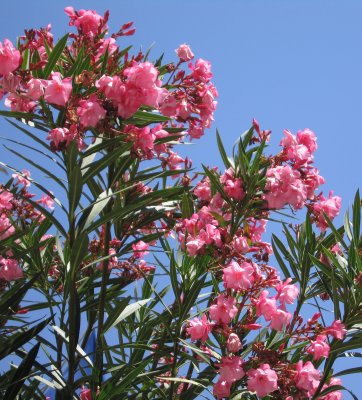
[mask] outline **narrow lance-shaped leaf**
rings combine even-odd
[[[43,71],[43,79],[47,79],[50,74],[53,70],[65,47],[66,46],[69,34],[67,34],[62,37],[54,47],[51,53],[48,58],[48,61]]]
[[[6,391],[4,399],[11,400],[15,400],[24,383],[24,381],[28,376],[32,368],[40,347],[40,343],[37,343],[28,353],[24,358],[21,363],[18,367],[13,377],[12,382],[9,382],[7,391]]]

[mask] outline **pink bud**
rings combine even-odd
[[[181,44],[175,51],[178,56],[180,59],[180,61],[185,62],[190,60],[194,58],[194,55],[191,50],[189,46],[185,44]]]
[[[231,333],[228,338],[227,343],[227,348],[229,352],[235,353],[239,351],[241,349],[242,345],[239,338],[235,333]]]

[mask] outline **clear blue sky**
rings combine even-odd
[[[28,1],[18,0],[4,4],[0,17],[0,40],[6,37],[14,41],[24,28],[39,27],[52,23],[55,37],[61,37],[68,29],[68,17],[62,12],[65,6],[71,5],[77,8],[96,9],[100,14],[106,9],[110,10],[110,29],[115,32],[125,21],[133,20],[138,30],[131,41],[137,50],[141,45],[144,50],[154,43],[153,54],[155,58],[163,51],[167,61],[175,60],[174,49],[181,43],[190,44],[196,56],[210,61],[213,66],[214,82],[219,91],[219,102],[214,127],[219,129],[227,149],[231,148],[237,136],[250,126],[251,121],[254,116],[263,128],[273,130],[272,147],[276,150],[284,128],[294,131],[307,127],[317,134],[319,148],[315,157],[317,166],[327,181],[324,190],[327,194],[331,188],[342,197],[344,210],[351,204],[356,189],[362,186],[360,159],[362,141],[362,0],[185,0],[181,2],[167,0],[77,1],[70,2],[45,0]],[[214,128],[187,150],[195,164],[204,163],[209,165],[220,164],[215,141]],[[12,135],[10,127],[0,120],[0,135]],[[0,160],[12,161],[0,148]],[[360,392],[355,375],[353,385],[357,396]],[[348,367],[357,363],[349,360],[343,364]]]

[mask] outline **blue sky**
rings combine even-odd
[[[219,92],[219,102],[214,126],[203,138],[187,149],[195,164],[220,165],[215,138],[215,127],[219,129],[227,149],[231,149],[234,142],[240,134],[250,126],[253,116],[258,120],[262,128],[272,130],[272,149],[276,149],[285,127],[293,132],[308,127],[317,134],[319,148],[315,157],[316,165],[326,180],[325,193],[332,189],[343,198],[343,211],[351,204],[356,189],[361,186],[360,152],[362,145],[362,2],[358,0],[339,1],[327,0],[186,0],[182,3],[168,0],[78,1],[71,2],[38,0],[33,2],[18,0],[4,4],[0,18],[0,40],[6,37],[13,41],[25,28],[38,27],[52,23],[54,36],[59,39],[68,29],[68,17],[62,12],[65,6],[71,5],[77,8],[95,9],[100,13],[109,8],[111,31],[115,31],[125,22],[133,20],[137,29],[136,35],[130,40],[125,40],[125,45],[132,41],[136,50],[141,47],[145,50],[155,42],[152,53],[155,59],[161,52],[165,52],[165,61],[177,60],[173,50],[181,43],[189,44],[196,56],[210,61],[213,66],[214,82]],[[0,120],[0,135],[6,134],[11,137],[19,134]],[[10,157],[0,147],[0,160],[13,161]],[[356,375],[351,383],[359,394]]]

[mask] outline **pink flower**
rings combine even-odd
[[[25,187],[29,187],[31,183],[30,182],[27,178],[31,177],[30,176],[30,171],[26,170],[28,169],[23,169],[22,172],[22,174],[12,174],[12,177],[17,180],[17,184],[21,184]],[[1,209],[1,205],[0,207]]]
[[[123,73],[127,79],[125,83],[121,81],[119,76],[110,77],[108,76],[103,76],[96,82],[96,86],[104,93],[106,97],[113,101],[118,110],[118,115],[126,119],[133,115],[141,105],[146,105],[152,107],[158,107],[165,93],[166,89],[160,88],[161,82],[157,79],[159,72],[150,62],[140,63],[134,62],[131,67],[125,69]]]
[[[6,239],[8,237],[15,233],[15,229],[11,222],[7,217],[6,214],[0,214],[0,240]]]
[[[185,44],[183,44],[179,46],[175,51],[180,60],[180,61],[184,62],[189,61],[194,58],[194,55],[191,50],[189,46]]]
[[[237,353],[242,347],[242,344],[240,340],[238,335],[234,333],[231,333],[228,338],[227,343],[227,348],[229,352]]]
[[[33,78],[28,81],[27,86],[27,96],[33,100],[39,100],[44,94],[45,89],[47,85],[48,81],[41,79],[40,79]]]
[[[213,75],[212,76],[211,69],[211,63],[202,59],[198,59],[195,64],[189,63],[189,67],[192,71],[193,78],[197,81],[203,82],[205,83],[209,82]]]
[[[79,397],[80,395],[80,400],[92,400],[91,391],[90,389],[83,388],[81,391]]]
[[[220,378],[216,384],[215,384],[213,388],[213,392],[214,396],[218,399],[228,398],[230,395],[231,383],[230,383],[221,379]]]
[[[324,335],[318,335],[316,339],[316,341],[312,341],[310,347],[308,347],[307,351],[308,353],[313,355],[313,360],[318,360],[322,357],[328,357],[330,349],[330,347],[326,342],[326,338],[328,338]]]
[[[211,200],[211,189],[209,180],[205,180],[198,183],[194,190],[194,193],[200,200],[209,201]]]
[[[149,244],[144,242],[144,241],[141,240],[134,244],[132,244],[132,248],[134,251],[133,253],[134,257],[138,258],[142,258],[145,255],[149,253],[148,248],[149,250]]]
[[[52,104],[64,107],[69,99],[72,91],[72,79],[69,77],[62,80],[60,73],[56,72],[51,75],[52,79],[48,81],[47,85],[45,89],[44,99],[48,102]]]
[[[265,198],[268,203],[268,207],[272,209],[280,209],[286,204],[290,204],[296,209],[302,208],[307,197],[307,193],[306,188],[300,178],[300,173],[288,166],[278,166],[274,168],[269,168],[266,174],[267,178],[267,182],[265,188],[267,192]]]
[[[172,93],[170,93],[161,100],[160,105],[160,111],[163,115],[171,117],[175,117],[177,114],[178,106],[179,104],[176,99]]]
[[[316,141],[317,140],[315,134],[309,129],[305,129],[302,131],[298,131],[297,134],[297,139],[298,143],[303,145],[307,147],[309,152],[311,153],[315,152],[318,147]]]
[[[320,372],[314,368],[313,364],[308,360],[303,366],[303,361],[301,360],[296,364],[297,374],[295,378],[296,387],[311,393],[316,390],[319,384],[320,378]]]
[[[159,73],[152,63],[149,62],[139,63],[140,64],[135,63],[124,71],[124,75],[128,78],[128,82],[138,87],[145,89],[149,89],[153,88],[156,82]]]
[[[274,391],[278,388],[278,377],[275,371],[271,369],[269,364],[261,364],[259,368],[255,369],[250,369],[247,373],[248,378],[247,384],[248,390],[255,392],[261,398]]]
[[[234,170],[231,168],[225,171],[225,172],[220,178],[220,182],[224,185],[224,189],[227,195],[236,200],[241,200],[244,196],[244,192],[242,186],[242,182],[240,178],[235,178],[234,175]]]
[[[146,153],[154,148],[154,144],[155,138],[156,140],[155,134],[152,133],[149,127],[145,127],[143,128],[138,128],[137,131],[137,139],[135,144],[136,150],[140,149]]]
[[[118,259],[116,256],[112,256],[113,255],[117,253],[115,249],[114,248],[110,248],[108,253],[111,257],[108,260],[107,270],[109,271],[118,266]],[[101,271],[104,270],[105,266],[105,264],[106,263],[102,262],[97,266],[97,269]]]
[[[248,252],[250,248],[248,244],[248,241],[246,237],[240,236],[241,237],[236,237],[233,241],[233,247],[235,251],[239,252],[244,253]]]
[[[303,131],[299,131],[299,138],[297,138],[288,130],[284,130],[285,138],[280,142],[284,147],[284,152],[288,159],[295,162],[295,167],[303,166],[303,165],[311,163],[313,159],[312,152],[309,148],[316,148],[316,143],[313,147],[313,136],[315,142],[315,136],[312,131],[307,130]],[[305,134],[302,132],[306,132]]]
[[[326,230],[328,225],[324,217],[325,213],[329,219],[333,220],[339,213],[341,206],[341,198],[338,196],[333,196],[332,190],[329,194],[329,198],[327,200],[322,194],[320,197],[319,202],[315,203],[312,207],[312,212],[314,215],[316,220],[316,224],[322,232]]]
[[[5,106],[11,108],[12,111],[28,112],[32,112],[36,106],[38,104],[34,101],[33,101],[27,97],[14,93],[10,93],[4,102]]]
[[[165,138],[169,136],[169,133],[163,129],[161,128],[163,128],[161,124],[157,125],[151,129],[151,134],[154,135],[155,140]],[[159,155],[162,153],[167,151],[168,146],[166,143],[162,143],[160,144],[156,144],[155,143],[154,148],[158,155]]]
[[[206,315],[204,314],[201,319],[197,318],[192,319],[194,320],[189,321],[189,326],[186,330],[189,335],[191,336],[191,340],[195,341],[197,340],[201,340],[201,342],[205,342],[207,340],[209,333],[210,332],[212,328],[212,324],[208,321]]]
[[[275,298],[267,298],[267,297],[269,293],[268,291],[264,290],[261,294],[257,300],[255,300],[256,308],[256,314],[258,317],[262,315],[263,315],[266,321],[270,321],[272,317],[273,314],[277,311],[276,302]]]
[[[342,400],[343,398],[343,396],[341,392],[339,391],[334,391],[329,393],[325,396],[319,398],[322,400]],[[328,387],[335,386],[340,386],[343,384],[342,383],[341,379],[332,377],[329,382],[328,385],[324,385],[322,389],[323,390],[327,389]]]
[[[188,133],[191,139],[197,139],[201,138],[204,134],[204,127],[195,125],[191,123],[189,128]],[[166,115],[165,113],[164,115]]]
[[[216,110],[217,102],[215,99],[218,95],[216,88],[210,83],[207,88],[203,89],[198,93],[201,98],[201,103],[199,106],[199,115],[200,113],[202,127],[210,127],[213,120],[214,120],[213,115],[214,111]]]
[[[241,200],[244,196],[244,192],[242,187],[242,183],[241,179],[229,179],[231,180],[227,180],[224,184],[224,189],[227,195],[236,200]]]
[[[6,280],[7,281],[11,281],[22,278],[24,274],[17,261],[13,259],[6,259],[0,256],[0,279]]]
[[[11,210],[13,206],[12,202],[11,201],[13,200],[13,196],[12,193],[4,189],[0,189],[0,213],[5,210]]]
[[[346,328],[345,330],[345,325],[339,320],[335,320],[330,327],[325,330],[325,333],[331,335],[336,339],[342,340],[347,332]]]
[[[75,25],[80,32],[88,36],[93,37],[101,32],[100,28],[103,27],[102,32],[108,28],[105,24],[104,19],[93,10],[84,10],[82,9],[77,12],[75,12],[73,7],[66,7],[64,10],[66,14],[70,17],[71,20],[69,24],[71,26]]]
[[[205,244],[204,240],[203,240],[199,238],[190,238],[190,241],[189,238],[186,244],[187,251],[190,256],[194,256],[202,249]]]
[[[255,219],[252,217],[248,219],[248,227],[251,241],[256,242],[261,241],[262,239],[262,235],[266,230],[266,228],[267,220],[263,219]]]
[[[114,53],[118,50],[118,46],[116,45],[116,41],[114,38],[110,37],[111,38],[107,38],[100,41],[101,45],[98,47],[96,57],[95,57],[97,61],[102,55],[104,55],[106,52],[108,47],[108,55],[110,55]]]
[[[8,75],[4,76],[1,82],[2,90],[4,92],[15,92],[20,89],[21,78],[17,75],[12,74],[14,73],[9,73]]]
[[[206,245],[209,245],[213,243],[218,247],[221,247],[222,245],[221,235],[219,229],[213,225],[211,224],[206,224],[205,229],[204,228],[201,232],[200,230],[200,238],[204,241]]]
[[[21,59],[20,52],[15,48],[10,40],[5,39],[3,45],[0,41],[0,75],[7,75],[15,70],[19,67]]]
[[[79,105],[77,109],[77,114],[79,117],[80,122],[83,127],[95,127],[101,119],[104,119],[106,115],[106,111],[99,103],[98,99],[96,95],[91,95],[88,100],[80,100]]]
[[[293,284],[288,284],[293,280],[289,277],[285,282],[277,286],[276,289],[278,291],[278,295],[277,297],[283,306],[285,303],[289,304],[293,304],[299,293],[299,290],[297,286]]]
[[[313,199],[315,191],[319,188],[319,186],[326,182],[325,181],[323,177],[319,175],[319,173],[318,169],[314,168],[309,168],[306,175],[303,180],[307,190],[307,198],[309,199]]]
[[[234,382],[242,378],[245,374],[245,373],[242,367],[242,359],[237,356],[231,356],[227,357],[223,357],[220,366],[219,364],[219,369],[220,379],[230,383]]]
[[[292,317],[291,313],[288,312],[280,309],[278,309],[272,314],[271,319],[270,327],[278,331],[282,331],[289,323]]]
[[[48,133],[47,140],[51,140],[56,148],[59,148],[59,145],[64,142],[67,142],[69,137],[69,130],[66,128],[56,128],[52,130]]]
[[[47,195],[42,194],[42,195],[41,199],[37,201],[37,202],[50,209],[51,210],[55,209],[54,208],[54,202],[53,198]]]
[[[227,296],[220,294],[217,298],[217,303],[211,306],[209,310],[210,318],[215,321],[222,324],[227,324],[234,318],[238,311],[237,307],[235,306],[236,302],[235,298]]]
[[[244,290],[248,289],[251,285],[253,281],[253,277],[254,269],[250,263],[244,262],[239,265],[236,261],[231,261],[226,268],[223,269],[223,275],[224,287],[227,289]]]

